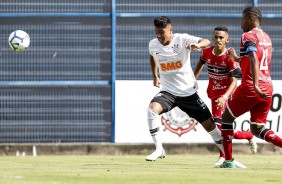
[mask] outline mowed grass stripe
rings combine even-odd
[[[247,169],[217,169],[212,167],[218,155],[169,155],[164,159],[160,159],[154,162],[145,162],[145,155],[109,156],[41,156],[34,157],[30,156],[20,157],[4,156],[0,157],[0,184],[94,184],[165,184],[193,184],[221,183],[236,184],[269,184],[267,183],[275,184],[282,183],[282,156],[278,155],[237,155],[236,159],[247,166]]]

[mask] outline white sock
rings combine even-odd
[[[219,127],[215,126],[215,129],[209,132],[208,132],[211,136],[216,145],[218,146],[220,150],[224,153],[224,149],[222,143],[222,138],[221,131],[217,128]]]
[[[163,149],[162,145],[161,136],[160,128],[161,126],[161,122],[158,118],[158,114],[159,115],[157,112],[150,108],[148,108],[147,118],[148,120],[148,124],[151,135],[156,147],[156,150],[161,149]]]

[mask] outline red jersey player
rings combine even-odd
[[[222,116],[222,130],[223,142],[226,159],[223,164],[218,167],[220,168],[236,168],[233,159],[232,150],[233,122],[235,118],[249,111],[250,113],[250,121],[251,123],[250,128],[253,135],[282,148],[282,139],[271,130],[265,127],[266,119],[271,106],[273,89],[270,73],[270,68],[272,52],[272,43],[268,34],[261,29],[261,17],[262,19],[261,11],[255,7],[251,6],[244,9],[242,15],[241,27],[244,32],[241,37],[240,50],[240,57],[237,56],[235,51],[233,48],[229,48],[230,56],[233,60],[240,62],[242,73],[242,80],[241,85],[237,87],[233,95],[233,98],[228,98],[227,107]],[[219,101],[217,105],[220,105]]]
[[[197,79],[205,63],[208,70],[209,82],[207,90],[208,97],[211,99],[212,113],[215,122],[221,130],[221,126],[222,114],[226,106],[226,101],[232,94],[237,86],[237,78],[241,78],[241,72],[240,68],[237,63],[230,59],[226,46],[229,40],[229,35],[227,27],[216,27],[214,30],[214,34],[212,38],[214,45],[207,48],[203,49],[200,59],[197,63],[194,73]],[[252,141],[253,135],[250,131],[246,132],[238,131],[234,134],[234,139],[248,139],[252,153],[257,153],[257,145],[253,139]],[[225,157],[224,153],[220,151],[220,155],[218,160],[216,161],[215,165],[220,165],[225,161]],[[217,101],[221,105],[217,106]]]

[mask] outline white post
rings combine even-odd
[[[37,156],[37,152],[36,147],[37,146],[33,145],[33,149],[32,150],[33,156]]]

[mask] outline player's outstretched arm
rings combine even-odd
[[[187,45],[186,48],[190,50],[197,50],[203,48],[205,48],[209,46],[210,42],[208,39],[202,39],[204,38],[200,39],[198,43],[192,43]]]

